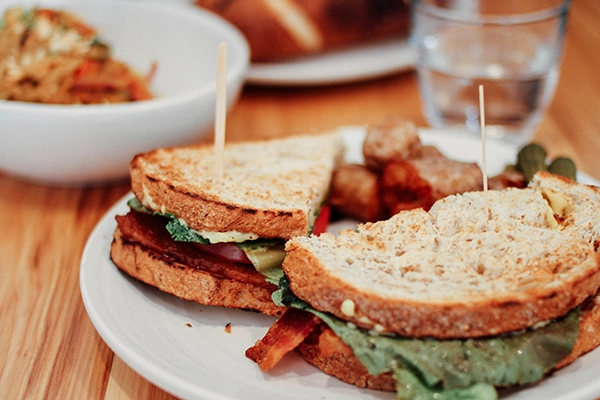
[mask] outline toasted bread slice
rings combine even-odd
[[[348,230],[336,237],[330,234],[295,238],[286,244],[287,254],[282,267],[289,279],[292,291],[315,308],[330,313],[364,328],[414,337],[459,338],[488,336],[520,330],[565,314],[597,291],[600,286],[600,212],[600,189],[545,173],[539,173],[528,188],[466,193],[439,200],[428,213],[420,209],[402,212],[386,221],[361,225],[356,231]]]
[[[183,220],[192,228],[199,231],[252,233],[263,238],[288,238],[309,233],[319,208],[326,198],[333,169],[341,159],[343,147],[340,134],[336,131],[322,134],[293,136],[269,141],[232,143],[225,146],[224,157],[224,177],[214,179],[215,154],[212,146],[202,146],[161,149],[138,155],[132,160],[130,169],[133,192],[143,205],[153,210],[171,213]]]
[[[201,269],[195,268],[164,256],[135,241],[131,241],[124,237],[121,231],[117,228],[111,247],[111,258],[121,270],[136,279],[160,290],[186,300],[194,301],[205,305],[220,306],[259,312],[269,315],[278,316],[284,310],[273,303],[271,296],[276,287],[265,282],[259,283],[246,280],[238,280],[223,276],[216,275]]]

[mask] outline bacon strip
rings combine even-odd
[[[258,364],[262,371],[267,371],[274,367],[285,355],[296,348],[313,330],[319,324],[320,319],[314,315],[308,312],[294,308],[289,308],[284,313],[271,327],[263,338],[257,341],[255,345],[246,350],[246,356],[254,361]]]
[[[276,289],[275,285],[268,283],[260,273],[255,270],[253,266],[226,260],[204,251],[191,243],[174,241],[166,229],[167,219],[159,216],[150,215],[130,210],[126,215],[116,217],[118,226],[125,240],[133,243],[137,243],[154,253],[156,257],[169,261],[175,261],[190,267],[199,269],[217,276],[235,280],[263,287]]]

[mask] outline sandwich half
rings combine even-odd
[[[274,304],[271,298],[279,280],[286,241],[296,236],[305,236],[318,230],[325,213],[321,213],[328,191],[333,170],[342,157],[343,147],[340,135],[336,132],[309,135],[300,135],[267,141],[227,143],[223,155],[223,177],[215,177],[213,173],[216,157],[212,146],[206,145],[155,150],[138,155],[132,160],[130,169],[132,190],[136,197],[129,201],[129,214],[117,216],[117,226],[111,248],[111,258],[118,267],[132,277],[173,295],[203,304],[258,311],[270,315],[279,315],[283,308]]]
[[[296,346],[308,361],[329,374],[355,385],[398,392],[398,398],[470,398],[493,399],[497,397],[496,389],[533,383],[600,345],[600,189],[547,173],[538,173],[526,189],[463,193],[437,201],[428,213],[420,209],[400,212],[389,220],[361,225],[355,230],[292,239],[286,246],[287,254],[282,267],[285,274],[280,291],[273,297],[289,308],[262,339],[245,354],[259,363],[263,370],[268,370],[288,351]]]

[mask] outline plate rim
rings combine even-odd
[[[259,86],[308,86],[341,84],[373,79],[407,71],[413,68],[416,60],[416,51],[410,46],[408,38],[404,36],[375,43],[359,45],[279,62],[252,63],[246,75],[246,83]],[[364,56],[376,60],[370,63],[364,63]]]

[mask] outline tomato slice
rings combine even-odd
[[[197,247],[208,253],[212,254],[220,258],[234,262],[248,264],[252,264],[248,258],[243,250],[238,247],[233,243],[222,243],[206,244],[194,243]]]
[[[313,234],[318,236],[323,233],[326,232],[328,227],[331,213],[330,206],[324,205],[321,209],[319,214],[316,219],[313,228]]]
[[[245,252],[233,243],[222,243],[208,244],[192,243],[196,246],[204,251],[220,258],[234,262],[248,264],[253,264],[248,258]],[[319,235],[327,231],[331,213],[330,206],[323,206],[314,224],[313,230],[313,234]]]

